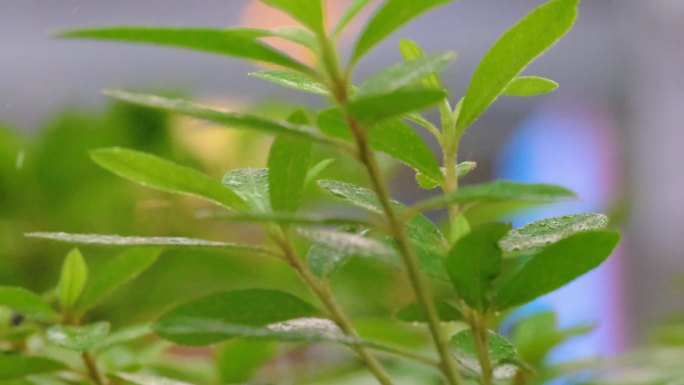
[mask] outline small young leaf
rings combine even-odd
[[[231,334],[195,329],[197,331],[174,328],[173,325],[189,320],[212,323],[216,322],[245,327],[263,327],[269,324],[297,318],[313,316],[317,311],[314,307],[300,299],[287,293],[275,290],[257,289],[248,289],[218,293],[192,300],[175,308],[164,315],[158,320],[154,327],[162,337],[177,343],[188,345],[205,345],[228,339],[240,333]]]
[[[154,375],[128,373],[122,372],[117,372],[116,376],[130,383],[137,385],[193,385],[193,384],[178,380]]]
[[[502,238],[499,244],[503,251],[510,255],[527,255],[535,253],[545,246],[557,242],[574,234],[582,231],[604,229],[609,223],[608,217],[602,214],[588,213],[549,218],[534,222],[512,231]]]
[[[356,61],[381,41],[397,29],[412,19],[432,8],[449,2],[451,0],[423,0],[419,1],[411,0],[387,0],[384,4],[371,18],[365,27],[356,43],[352,57],[352,61]]]
[[[578,0],[552,0],[535,9],[509,30],[499,39],[485,56],[476,69],[465,95],[462,108],[457,121],[457,126],[461,131],[475,121],[504,90],[512,80],[518,76],[526,66],[543,53],[562,37],[571,27],[576,17]]]
[[[510,361],[518,361],[518,355],[516,349],[507,339],[495,332],[490,330],[488,333],[487,344],[489,357],[493,367],[493,377],[497,380],[504,380],[513,377],[518,370]],[[450,342],[457,360],[466,368],[479,375],[483,374],[479,363],[474,334],[471,329],[466,329],[451,337]]]
[[[54,325],[47,329],[46,336],[48,340],[57,345],[66,349],[80,352],[84,352],[90,350],[94,346],[102,341],[106,337],[109,332],[110,326],[109,322],[99,322],[82,326],[76,326]]]
[[[234,192],[226,188],[219,183],[193,169],[179,165],[164,159],[148,154],[132,150],[120,148],[108,148],[91,151],[91,158],[100,166],[124,178],[142,185],[168,192],[193,196],[205,199],[231,209],[244,208],[245,204]]]
[[[446,267],[452,282],[462,300],[466,302],[470,307],[484,312],[489,306],[490,301],[489,297],[492,281],[499,275],[502,257],[498,242],[510,229],[510,224],[492,223],[474,229],[469,233],[461,238],[449,251],[446,263]]]
[[[558,83],[546,78],[533,76],[524,76],[516,78],[508,84],[502,94],[513,96],[531,96],[548,93],[558,88]]]
[[[410,126],[400,121],[390,121],[374,125],[368,132],[369,141],[372,148],[382,152],[427,175],[441,182],[443,177],[438,164],[430,148]],[[318,125],[325,134],[347,140],[352,140],[352,135],[346,123],[339,110],[335,109],[329,109],[318,115]]]
[[[28,375],[42,373],[57,371],[66,369],[66,367],[63,363],[42,357],[27,356],[21,355],[12,355],[2,354],[0,361],[0,381],[17,379]]]
[[[372,76],[364,83],[360,87],[355,97],[361,97],[369,95],[386,94],[408,86],[414,85],[433,73],[439,73],[455,59],[455,53],[451,52],[447,53],[425,56],[411,60],[402,62],[381,71]]]
[[[161,253],[161,249],[157,248],[134,248],[126,251],[121,254],[103,268],[102,272],[89,280],[80,299],[77,304],[76,309],[80,314],[84,313],[113,292],[122,286],[134,279],[145,270],[153,264]]]
[[[433,189],[439,186],[439,182],[424,174],[417,171],[416,176],[416,181],[422,188],[427,189]],[[458,178],[462,178],[476,168],[477,164],[476,162],[469,161],[465,161],[460,163],[456,167],[456,174]],[[445,172],[445,167],[440,167],[443,175]]]
[[[148,27],[107,27],[101,28],[79,30],[63,32],[58,36],[68,38],[79,38],[151,44],[185,48],[275,64],[298,71],[310,73],[311,70],[299,62],[263,43],[260,39],[271,36],[271,32],[253,29],[238,29],[228,30],[197,28]]]
[[[321,36],[325,34],[323,23],[323,13],[321,4],[321,0],[261,0],[263,3],[275,8],[277,8],[285,12]]]
[[[315,181],[318,176],[331,164],[336,160],[329,158],[320,161],[310,168],[307,173],[305,180],[305,186],[307,186]]]
[[[62,309],[70,309],[74,307],[82,292],[88,277],[87,268],[86,264],[81,254],[78,249],[72,249],[67,255],[62,266],[61,274],[58,285],[60,302]]]
[[[17,287],[8,287],[0,286],[0,307],[6,307],[28,318],[43,321],[54,321],[59,317],[54,309],[39,296],[25,289]]]
[[[331,36],[335,37],[339,35],[344,29],[366,6],[370,4],[371,0],[355,0],[345,11],[338,21],[331,33]]]
[[[420,306],[417,302],[411,302],[400,309],[396,315],[399,320],[412,323],[423,323],[427,322],[423,312]],[[454,306],[444,301],[436,301],[435,306],[440,320],[444,322],[455,321],[459,321],[463,320],[463,316],[460,310]]]
[[[349,109],[352,115],[362,124],[368,126],[372,126],[377,123],[386,120],[399,117],[410,112],[419,111],[436,104],[441,101],[446,97],[446,93],[442,90],[420,89],[399,89],[389,93],[369,95],[353,99],[349,105]]]
[[[399,50],[403,58],[408,61],[416,60],[425,56],[424,52],[420,46],[415,42],[411,40],[406,39],[402,39],[399,43]],[[425,87],[430,88],[443,88],[442,84],[436,71],[427,76],[422,79],[422,83]]]
[[[244,168],[229,171],[223,178],[222,184],[233,191],[255,211],[263,213],[267,213],[271,211],[269,184],[269,173],[267,168]]]
[[[273,70],[265,70],[263,71],[255,72],[248,74],[251,76],[278,84],[282,86],[302,91],[323,95],[328,95],[328,90],[323,84],[316,81],[307,76],[297,72]]]
[[[277,137],[271,147],[268,160],[269,171],[268,176],[270,203],[274,211],[295,212],[300,206],[311,157],[311,141],[286,137]],[[294,123],[307,124],[308,120],[305,113],[300,111],[292,115],[288,120]]]
[[[614,231],[586,231],[574,234],[547,247],[537,254],[533,255],[520,271],[502,285],[498,291],[495,302],[496,306],[501,310],[526,303],[536,298],[559,288],[600,265],[610,254],[619,241],[619,234]]]

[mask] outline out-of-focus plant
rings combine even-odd
[[[547,318],[529,320],[540,330],[531,333],[529,323],[519,325],[511,342],[495,329],[502,313],[561,287],[604,262],[618,242],[619,234],[607,229],[607,216],[591,213],[545,219],[514,230],[507,223],[491,222],[471,228],[465,215],[472,207],[496,203],[548,203],[576,196],[561,186],[500,181],[459,187],[459,179],[475,167],[473,162],[458,162],[459,141],[466,130],[500,95],[527,96],[551,92],[558,84],[542,77],[520,75],[524,69],[570,29],[576,16],[578,0],[553,0],[533,10],[499,39],[480,62],[462,99],[451,100],[438,75],[456,57],[454,53],[425,54],[416,42],[403,40],[399,48],[405,60],[381,71],[357,85],[351,84],[356,64],[379,43],[406,22],[447,0],[387,0],[369,19],[354,46],[350,59],[342,63],[336,46],[339,33],[370,1],[356,0],[333,28],[325,27],[321,0],[262,0],[265,4],[282,10],[300,22],[303,27],[273,30],[135,27],[113,27],[66,32],[64,37],[136,42],[181,47],[269,63],[283,69],[254,72],[254,77],[325,97],[332,105],[320,111],[297,109],[285,120],[256,114],[232,112],[162,96],[109,90],[105,94],[131,103],[185,115],[229,127],[271,134],[275,138],[268,155],[267,167],[228,170],[221,183],[195,170],[145,152],[118,147],[90,151],[91,157],[100,166],[124,178],[166,192],[195,197],[214,204],[220,211],[209,213],[227,222],[260,224],[265,240],[261,244],[187,237],[102,235],[73,233],[33,233],[29,236],[81,244],[148,247],[125,252],[99,275],[89,279],[86,264],[76,249],[66,257],[58,288],[43,298],[17,288],[6,288],[1,304],[21,315],[36,332],[8,346],[14,353],[0,371],[5,378],[18,378],[39,372],[55,372],[48,377],[64,381],[85,380],[99,385],[124,380],[145,385],[182,379],[194,382],[217,381],[201,369],[183,365],[162,370],[144,359],[132,359],[142,365],[118,366],[118,358],[100,354],[100,346],[116,347],[139,335],[125,330],[108,335],[108,323],[87,317],[89,306],[156,260],[159,247],[190,249],[220,249],[254,258],[269,258],[289,267],[309,293],[293,293],[294,286],[275,287],[257,278],[239,290],[221,291],[184,302],[142,328],[178,345],[213,346],[221,383],[248,381],[255,367],[279,353],[270,342],[302,344],[325,343],[345,345],[377,383],[461,383],[537,382],[546,352],[566,336]],[[342,267],[360,258],[405,276],[413,298],[375,326],[364,325],[339,302],[330,283]],[[383,153],[414,169],[420,187],[442,190],[434,197],[408,206],[392,199],[377,154]],[[328,160],[312,161],[312,151],[318,147],[332,148],[363,169],[368,186],[319,177],[322,170],[332,166]],[[318,60],[312,68],[269,46],[263,38],[285,38],[310,50]],[[313,212],[308,187],[315,184],[347,209],[336,212]],[[403,321],[425,331],[431,342],[418,349],[409,345],[407,335],[394,325]],[[444,233],[422,213],[428,210],[446,209],[448,220]],[[439,146],[442,167],[414,127],[425,129]],[[432,107],[440,110],[440,124],[433,124],[419,113]],[[64,362],[54,348],[76,351],[80,360]],[[331,384],[337,381],[316,370],[308,381]],[[132,356],[158,353],[156,344],[144,346]],[[293,381],[306,382],[299,365]],[[385,291],[381,279],[370,290]],[[346,213],[354,207],[368,215]],[[362,301],[367,293],[357,293],[355,300]]]

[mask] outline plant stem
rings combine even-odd
[[[89,376],[93,381],[97,385],[105,385],[106,383],[103,377],[98,368],[94,358],[89,352],[83,352],[81,356]]]
[[[481,369],[481,385],[493,385],[493,369],[489,354],[488,343],[488,315],[480,313],[472,309],[470,320],[471,327],[475,341],[479,364]]]

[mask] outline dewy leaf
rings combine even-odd
[[[389,119],[396,118],[408,113],[422,110],[438,103],[446,97],[446,93],[442,90],[422,89],[400,89],[388,93],[368,95],[353,99],[349,104],[349,111],[360,123],[367,126],[371,126],[379,122]]]
[[[214,331],[208,331],[197,328],[196,332],[191,329],[181,331],[173,328],[173,325],[188,320],[194,320],[198,322],[217,322],[246,327],[264,327],[269,324],[316,315],[316,310],[313,306],[290,294],[281,291],[261,289],[247,289],[217,293],[192,300],[175,308],[164,315],[155,323],[155,328],[162,337],[177,343],[188,345],[205,345],[221,341],[239,335]]]
[[[47,358],[30,356],[2,354],[0,361],[0,380],[4,381],[7,380],[17,379],[28,375],[56,371],[66,369],[66,366],[62,363]]]
[[[296,212],[300,205],[311,158],[311,142],[303,139],[286,137],[277,137],[271,147],[268,160],[269,171],[268,176],[270,203],[274,211],[287,212]],[[306,114],[300,111],[292,115],[289,120],[294,123],[308,123]]]
[[[341,247],[337,244],[330,244],[330,242],[314,242],[309,249],[306,256],[306,260],[307,264],[313,273],[320,278],[327,277],[343,266],[354,256],[374,256],[367,253],[361,253],[354,247]],[[368,229],[358,226],[343,226],[335,231],[348,234],[354,236],[348,240],[356,240],[358,236],[363,238],[368,231]]]
[[[576,17],[578,0],[552,0],[534,10],[504,34],[493,46],[485,56],[476,69],[465,95],[462,108],[458,118],[457,127],[462,130],[471,125],[523,70],[530,63],[548,49],[570,29]]]
[[[246,202],[254,210],[259,212],[266,213],[271,211],[269,185],[269,173],[267,168],[244,168],[232,170],[225,174],[222,182],[224,186],[233,191]]]
[[[371,18],[364,29],[356,43],[352,57],[352,61],[356,61],[365,54],[372,48],[397,29],[412,19],[432,8],[449,2],[451,0],[423,0],[419,1],[411,0],[387,0],[384,4]]]
[[[338,36],[344,29],[366,6],[370,4],[371,0],[354,0],[354,2],[346,9],[344,13],[340,18],[335,26],[332,31],[331,36]]]
[[[164,377],[156,376],[145,374],[138,374],[122,372],[117,372],[116,376],[130,383],[138,385],[192,385],[192,384],[174,379]]]
[[[273,120],[249,114],[231,112],[196,104],[180,99],[175,99],[154,95],[134,93],[114,90],[104,90],[103,94],[131,103],[168,111],[208,121],[231,128],[248,129],[271,134],[299,137],[326,144],[339,146],[339,143],[317,133],[308,127],[296,125],[282,121]]]
[[[497,380],[504,380],[513,377],[517,371],[517,368],[509,362],[518,360],[518,355],[513,345],[507,339],[495,332],[490,330],[488,333],[487,343],[489,357],[493,367],[493,377]],[[450,338],[451,345],[457,360],[466,368],[479,375],[483,374],[479,363],[477,351],[473,333],[471,329],[465,329]]]
[[[520,271],[502,285],[498,291],[495,302],[498,309],[502,310],[514,306],[521,305],[563,286],[598,266],[610,255],[620,238],[618,232],[602,230],[604,231],[587,231],[574,234],[547,247],[537,254],[533,255]]]
[[[414,85],[433,73],[438,73],[454,60],[456,54],[452,52],[447,53],[425,56],[402,62],[381,71],[372,76],[364,83],[360,87],[355,97],[362,97],[368,95],[383,94],[398,90],[407,86]]]
[[[370,144],[373,149],[380,151],[402,162],[412,168],[441,182],[443,178],[439,165],[430,148],[409,125],[397,120],[380,123],[370,128],[368,135]],[[338,109],[330,109],[319,114],[318,124],[322,132],[331,136],[347,140],[352,140],[352,135],[343,117]]]
[[[490,303],[489,297],[493,280],[499,275],[502,257],[498,242],[510,229],[510,224],[492,223],[471,230],[468,234],[461,237],[448,253],[446,264],[447,271],[456,290],[462,300],[466,302],[469,306],[482,312],[488,308]]]
[[[78,249],[72,249],[67,255],[62,266],[61,273],[58,285],[60,302],[62,309],[71,309],[79,298],[82,292],[88,277],[87,267],[82,255]]]
[[[401,308],[396,315],[399,320],[412,323],[423,323],[427,322],[423,312],[420,306],[417,302],[412,302]],[[444,301],[435,301],[435,306],[440,320],[444,322],[455,321],[459,321],[463,320],[463,316],[460,310],[454,306]]]
[[[151,44],[184,48],[270,63],[302,72],[311,72],[311,70],[301,63],[263,43],[260,39],[271,36],[271,32],[254,29],[235,29],[229,30],[197,28],[149,27],[137,27],[123,26],[78,30],[63,32],[58,36],[68,38],[79,38]]]
[[[503,92],[503,94],[513,96],[531,96],[548,93],[558,88],[558,83],[552,80],[546,78],[533,76],[522,76],[515,79],[509,83]]]
[[[91,158],[100,166],[124,178],[142,185],[168,192],[199,197],[232,209],[245,207],[245,203],[233,192],[207,176],[195,170],[146,153],[120,148],[105,148],[91,151]]]
[[[179,237],[143,237],[111,235],[91,234],[55,233],[36,232],[24,234],[28,237],[39,238],[70,243],[83,244],[90,244],[116,246],[157,246],[180,247],[207,247],[224,249],[228,251],[241,253],[271,256],[278,255],[276,252],[264,247],[251,245],[191,238]]]
[[[110,326],[108,322],[99,322],[88,325],[78,326],[54,325],[47,329],[46,336],[48,340],[57,345],[66,349],[80,352],[84,352],[90,350],[94,346],[105,338],[109,332]]]
[[[25,289],[17,287],[4,287],[0,286],[0,307],[6,307],[26,317],[43,321],[53,321],[57,319],[58,315],[52,307],[37,295]]]
[[[118,256],[104,267],[101,273],[91,278],[84,290],[83,294],[77,304],[77,312],[84,313],[117,289],[134,279],[145,270],[153,264],[161,253],[161,249],[157,248],[134,248],[125,251]]]
[[[549,218],[534,222],[512,231],[502,238],[499,244],[503,251],[509,254],[520,255],[531,254],[546,246],[568,237],[578,232],[582,231],[603,229],[607,226],[609,221],[608,217],[602,214],[588,213]]]
[[[325,85],[314,80],[308,76],[300,73],[290,71],[270,70],[265,70],[263,71],[255,72],[248,74],[251,76],[278,84],[282,86],[302,91],[323,95],[328,95],[328,91]]]
[[[285,12],[318,34],[324,37],[323,14],[321,0],[261,0],[263,3],[275,8],[277,8]]]

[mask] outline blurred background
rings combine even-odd
[[[236,228],[193,218],[197,203],[144,190],[100,170],[88,160],[87,149],[117,145],[146,150],[199,168],[217,178],[230,168],[265,165],[268,138],[218,129],[128,105],[113,104],[98,92],[103,88],[119,88],[183,94],[238,110],[256,108],[284,114],[295,104],[323,106],[324,100],[277,87],[246,75],[256,67],[231,58],[158,47],[56,39],[51,36],[57,31],[89,26],[130,24],[225,27],[231,26],[278,27],[292,23],[282,15],[249,0],[118,0],[0,0],[0,283],[46,289],[54,284],[56,269],[68,247],[22,238],[25,231],[60,231],[155,235],[178,235],[236,239],[254,236],[248,227]],[[580,193],[582,201],[509,218],[517,225],[548,215],[587,211],[609,211],[615,224],[625,228],[624,242],[609,263],[567,289],[531,305],[557,308],[562,324],[599,322],[599,330],[567,354],[616,353],[645,339],[649,326],[680,314],[684,309],[684,211],[682,166],[684,158],[684,0],[586,0],[581,3],[579,20],[568,36],[524,73],[548,77],[561,84],[553,94],[528,98],[502,98],[466,133],[459,159],[477,161],[479,166],[466,183],[498,178],[566,184]],[[360,65],[357,80],[401,59],[396,46],[400,37],[414,39],[429,52],[456,50],[460,56],[442,76],[454,96],[463,95],[475,66],[495,39],[542,0],[458,0],[411,23],[370,54]],[[247,285],[257,279],[271,287],[288,285],[308,295],[286,267],[266,261],[227,257],[213,253],[172,251],[120,300],[136,298],[128,314],[119,314],[120,320],[146,316],[153,301],[160,310],[188,295]],[[365,293],[378,279],[397,280],[360,261],[350,264],[336,284],[346,293]],[[412,171],[397,167],[393,187],[398,199],[413,202],[429,193],[414,187]],[[407,292],[399,283],[395,293],[373,293],[365,303],[349,304],[368,317],[382,310],[386,296]],[[362,172],[340,161],[331,177],[363,180]],[[96,264],[116,250],[85,248]],[[331,17],[343,11],[349,0],[328,0]],[[343,37],[342,48],[349,52],[354,34]],[[160,301],[149,292],[164,293]]]

